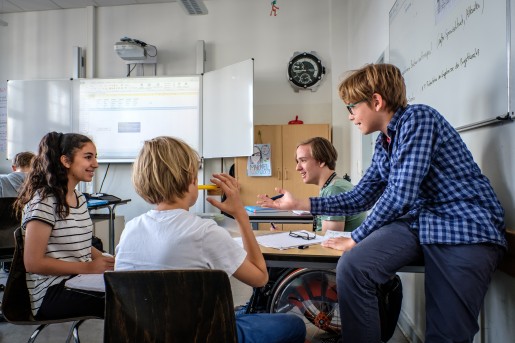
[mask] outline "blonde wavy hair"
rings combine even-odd
[[[145,141],[143,146],[133,166],[132,181],[136,191],[144,200],[151,204],[157,204],[163,202],[168,202],[172,203],[179,199],[184,198],[185,194],[188,190],[189,186],[197,177],[200,160],[198,153],[182,140],[176,138],[164,136],[160,136],[150,140]]]

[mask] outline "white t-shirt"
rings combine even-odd
[[[118,245],[115,250],[116,256],[115,270],[119,271],[128,270],[155,270],[178,269],[216,269],[223,270],[230,276],[236,271],[243,262],[247,253],[238,243],[233,240],[227,230],[219,226],[211,219],[203,219],[185,210],[179,209],[161,211],[151,210],[144,214],[129,221],[123,231]]]
[[[92,230],[93,226],[90,217],[84,195],[74,190],[78,200],[78,208],[70,207],[70,214],[64,219],[60,219],[56,213],[56,200],[54,196],[50,196],[42,200],[37,192],[25,207],[22,219],[22,232],[25,237],[26,226],[29,221],[36,220],[49,224],[52,228],[47,247],[46,256],[65,261],[82,262],[91,261]],[[26,273],[26,280],[31,302],[32,312],[36,315],[48,288],[53,285],[58,284],[64,279],[70,278],[70,275],[58,276],[34,274],[35,273]]]

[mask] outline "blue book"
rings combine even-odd
[[[284,210],[277,209],[273,208],[267,208],[259,206],[245,206],[246,211],[249,212],[253,213],[262,212],[283,212]]]
[[[91,199],[87,201],[87,205],[88,207],[92,207],[102,205],[107,204],[110,202],[107,200],[95,199]]]

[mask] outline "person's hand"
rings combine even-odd
[[[106,271],[110,270],[110,271],[114,270],[115,259],[113,256],[105,254],[101,254],[101,255],[94,257],[90,264],[91,273],[98,274],[103,273]]]
[[[236,218],[238,214],[246,213],[242,202],[240,197],[239,186],[237,180],[233,177],[229,175],[224,173],[218,174],[213,174],[213,178],[209,179],[222,190],[226,197],[225,201],[223,202],[218,201],[211,197],[208,197],[207,200],[209,203],[222,211],[227,213]]]
[[[350,250],[357,244],[352,238],[338,237],[333,237],[335,238],[330,238],[325,241],[321,243],[322,246],[345,252]]]
[[[276,200],[270,199],[273,198],[265,194],[258,194],[257,197],[258,199],[256,203],[262,207],[282,209],[285,210],[291,210],[296,209],[295,204],[297,203],[297,199],[295,199],[291,193],[284,189],[276,188],[275,189],[277,193],[284,195]]]
[[[272,232],[276,232],[284,230],[281,228],[283,227],[279,228],[272,223],[271,228],[270,226],[270,231]]]

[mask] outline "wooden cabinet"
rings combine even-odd
[[[247,176],[247,157],[235,158],[235,174],[241,186],[241,197],[244,205],[255,205],[257,200],[257,194],[267,194],[271,196],[276,194],[275,187],[284,188],[291,192],[297,197],[306,197],[318,195],[319,190],[317,185],[305,185],[296,169],[295,151],[297,146],[300,142],[312,137],[320,136],[331,140],[331,130],[329,124],[302,124],[298,125],[258,125],[254,126],[254,144],[271,144],[271,162],[272,176],[265,177]]]

